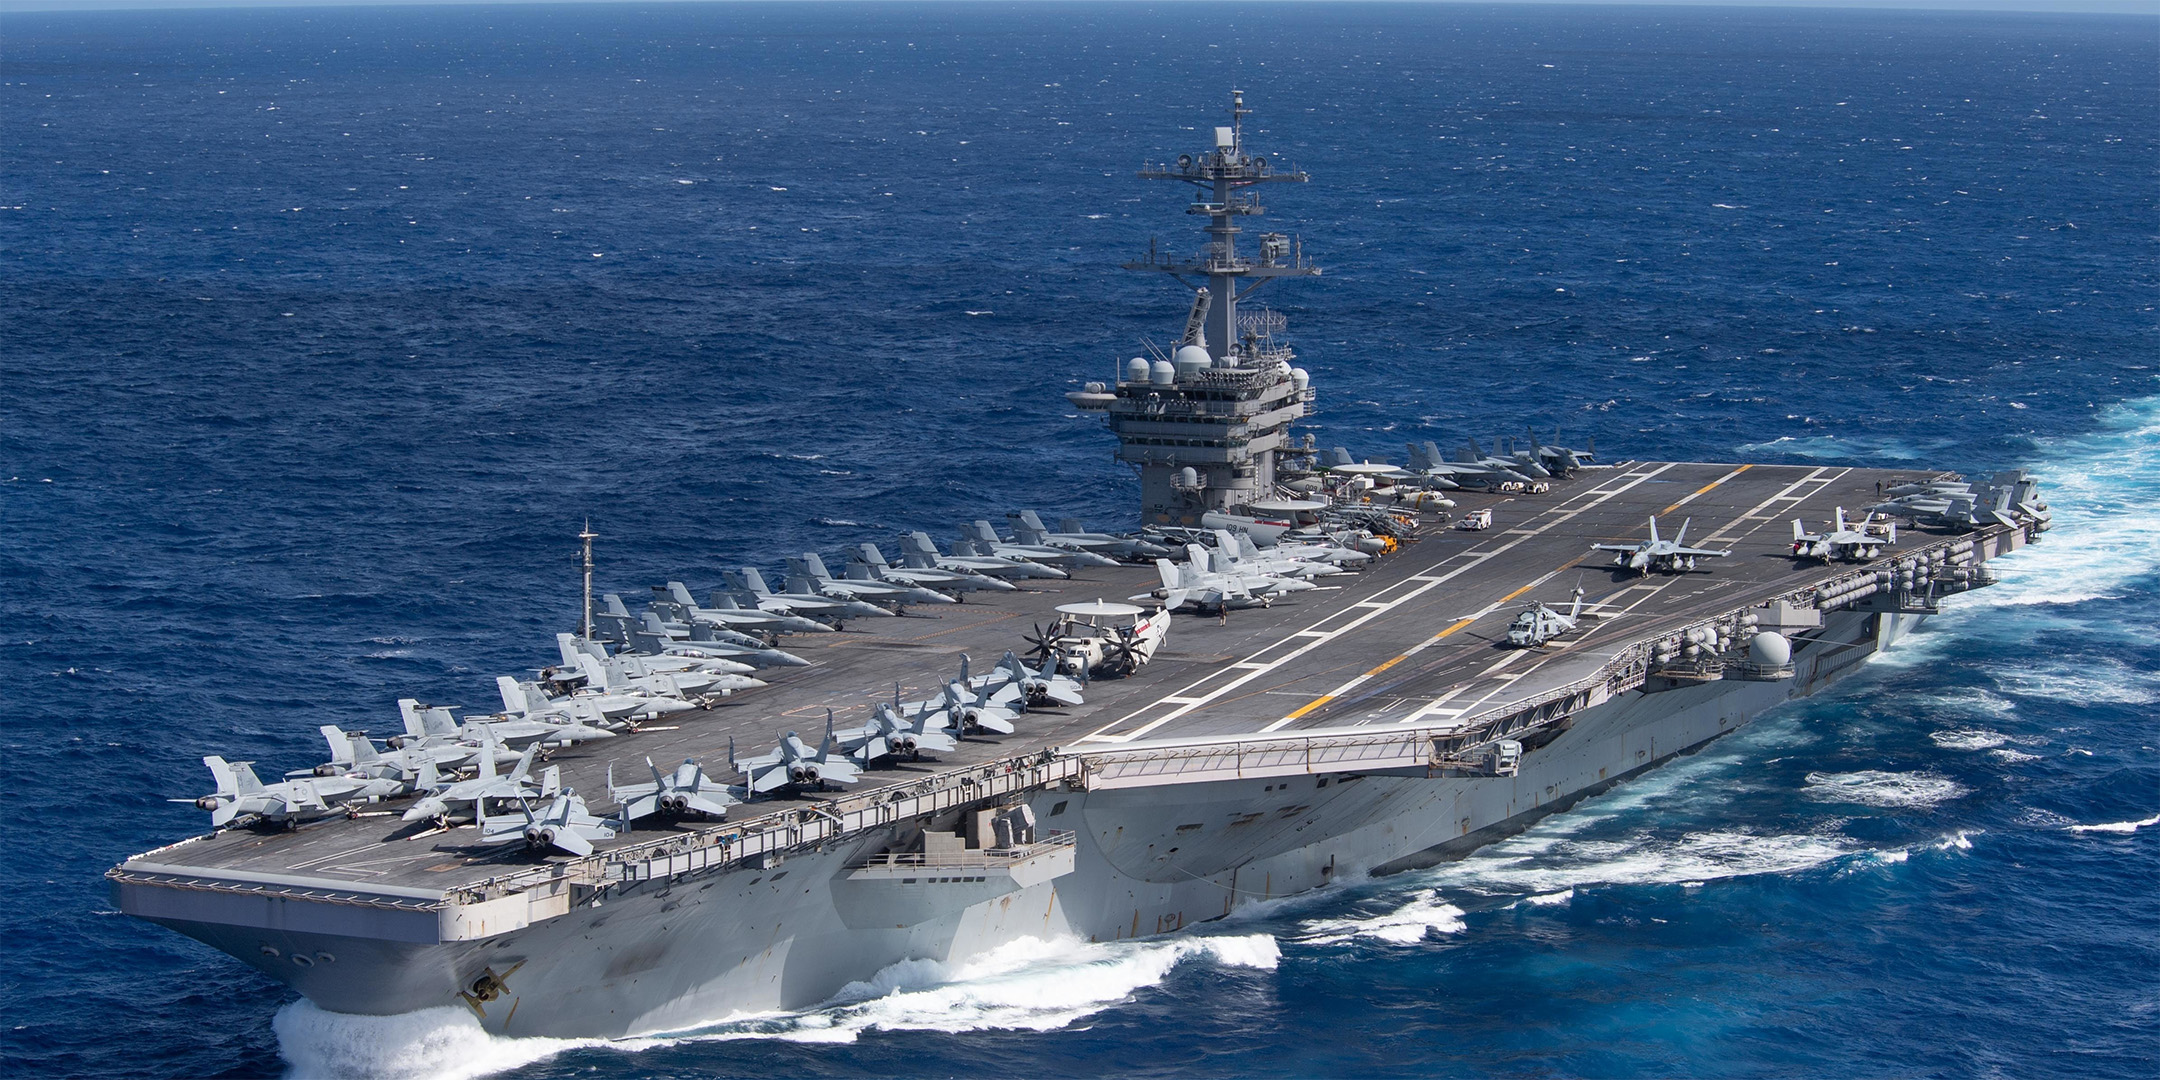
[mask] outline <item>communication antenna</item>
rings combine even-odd
[[[582,543],[583,581],[583,615],[581,635],[584,640],[592,641],[592,587],[593,567],[592,542],[598,535],[591,532],[588,518],[578,536]]]

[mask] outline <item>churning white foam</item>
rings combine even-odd
[[[1375,916],[1313,920],[1303,923],[1301,937],[1312,944],[1338,944],[1360,939],[1374,940],[1399,945],[1417,944],[1432,933],[1447,934],[1458,933],[1465,928],[1462,909],[1440,899],[1436,893],[1425,892],[1389,912]]]
[[[2160,825],[2160,814],[2142,820],[2095,824],[2075,824],[2068,826],[2069,831],[2078,832],[2095,832],[2128,835],[2142,828]]]
[[[1901,773],[1878,770],[1864,770],[1850,773],[1811,773],[1806,776],[1806,796],[1820,801],[1843,802],[1879,808],[1896,809],[1925,807],[1963,796],[1968,790],[1951,779],[1923,774]]]
[[[1257,934],[1236,936],[1191,935],[1137,942],[1094,944],[1071,939],[1020,939],[953,966],[930,960],[901,961],[844,990],[831,1002],[817,1009],[724,1021],[694,1032],[658,1037],[616,1039],[505,1038],[487,1034],[464,1008],[436,1008],[390,1017],[351,1016],[324,1011],[304,1001],[283,1008],[272,1023],[293,1077],[474,1078],[517,1068],[572,1049],[595,1048],[629,1052],[690,1042],[771,1039],[810,1043],[851,1043],[870,1030],[961,1032],[984,1030],[1052,1031],[1120,1004],[1145,987],[1158,984],[1184,961],[1204,959],[1223,967],[1270,970],[1279,964],[1280,950],[1272,936]]]
[[[463,1080],[518,1068],[580,1046],[606,1045],[598,1040],[498,1037],[483,1031],[475,1015],[461,1007],[439,1007],[391,1016],[362,1016],[326,1011],[304,999],[280,1008],[271,1024],[293,1080],[333,1077],[363,1078],[367,1080]]]
[[[1532,859],[1508,850],[1505,843],[1432,872],[1446,884],[1482,892],[1500,890],[1547,897],[1590,885],[1691,884],[1759,874],[1789,873],[1806,869],[1862,851],[1838,836],[1806,834],[1759,834],[1736,830],[1719,830],[1668,837],[1649,834],[1616,840],[1568,841]]]
[[[2009,741],[2009,735],[1986,729],[1956,729],[1931,732],[1930,739],[1937,745],[1947,750],[1970,751],[1986,750],[2001,746]]]
[[[1961,600],[1945,614],[1959,619],[1961,612],[2004,606],[2069,604],[2120,595],[2126,583],[2160,569],[2160,547],[2150,540],[2160,525],[2160,497],[2156,497],[2154,477],[2160,468],[2160,396],[2119,403],[2103,412],[2099,429],[2084,436],[2044,441],[2043,460],[2031,470],[2041,481],[2040,497],[2051,505],[2054,533],[2050,541],[1990,562],[2002,575],[2002,583]]]

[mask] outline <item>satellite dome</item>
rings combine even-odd
[[[1153,384],[1165,386],[1171,385],[1175,382],[1176,370],[1171,362],[1158,360],[1154,362],[1150,370],[1150,380]]]
[[[1126,382],[1143,382],[1148,380],[1149,370],[1149,362],[1144,358],[1136,357],[1129,360],[1126,365]]]
[[[1759,667],[1779,668],[1791,663],[1791,643],[1780,634],[1773,632],[1757,633],[1749,642],[1750,661]]]

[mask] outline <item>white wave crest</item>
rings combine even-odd
[[[1432,872],[1447,884],[1482,892],[1500,890],[1545,896],[1592,885],[1693,884],[1759,874],[1788,873],[1808,869],[1860,851],[1834,835],[1764,835],[1732,830],[1688,834],[1675,840],[1651,835],[1611,841],[1568,841],[1532,858],[1501,844]]]
[[[2094,832],[2127,835],[2133,833],[2142,828],[2160,825],[2160,814],[2140,820],[2095,824],[2075,824],[2068,826],[2069,831],[2085,833]]]
[[[986,1030],[1050,1031],[1126,1002],[1134,992],[1159,983],[1184,960],[1204,958],[1224,967],[1273,970],[1281,954],[1272,936],[1256,934],[1239,936],[1192,935],[1136,942],[1093,944],[1072,939],[1019,939],[955,965],[915,959],[890,965],[869,980],[850,985],[826,1005],[811,1010],[728,1020],[696,1031],[665,1036],[618,1039],[507,1038],[491,1035],[463,1008],[435,1008],[385,1018],[328,1013],[303,1000],[282,1009],[272,1023],[294,1078],[335,1076],[390,1080],[413,1078],[475,1078],[518,1068],[573,1049],[594,1048],[630,1052],[685,1043],[769,1039],[808,1043],[852,1043],[871,1030],[959,1032]]]
[[[2155,497],[2153,477],[2160,468],[2160,396],[2115,404],[2102,414],[2100,429],[2080,437],[2045,441],[2041,461],[2030,470],[2041,480],[2040,497],[2051,505],[2054,528],[2047,542],[1990,562],[2003,576],[2000,584],[1963,599],[1947,612],[1962,621],[1972,611],[2009,606],[2064,605],[2120,595],[2127,583],[2160,570],[2160,547],[2150,540],[2160,523],[2160,498]]]
[[[2008,748],[1999,748],[1989,751],[1989,756],[2004,763],[2015,764],[2039,760],[2042,756]]]
[[[271,1024],[293,1080],[327,1077],[352,1077],[367,1080],[464,1080],[518,1068],[582,1046],[608,1045],[599,1040],[497,1037],[484,1031],[474,1015],[462,1007],[439,1007],[391,1016],[362,1016],[326,1011],[304,999],[280,1008]]]
[[[1272,937],[1262,934],[1238,936],[1187,936],[1158,941],[1094,944],[1068,939],[1019,939],[952,967],[924,959],[893,965],[866,983],[851,986],[834,1005],[807,1013],[757,1019],[685,1037],[694,1040],[781,1039],[808,1042],[853,1042],[866,1030],[962,1032],[984,1030],[1046,1031],[1061,1028],[1127,1000],[1135,991],[1159,983],[1184,959],[1208,958],[1223,966],[1271,970],[1279,963],[1280,951]]]
[[[1936,745],[1948,750],[1969,751],[1986,750],[2001,746],[2009,741],[2009,735],[1986,729],[1958,729],[1932,732],[1929,737]]]
[[[1465,927],[1462,909],[1440,899],[1436,893],[1422,894],[1388,913],[1370,917],[1314,920],[1305,922],[1302,937],[1312,944],[1340,944],[1362,938],[1400,945],[1412,945],[1424,940],[1430,933],[1449,934],[1461,932]]]
[[[1844,802],[1879,808],[1896,809],[1925,807],[1963,796],[1968,790],[1951,779],[1923,774],[1901,773],[1878,770],[1864,770],[1850,773],[1811,773],[1805,776],[1807,797],[1821,801]]]

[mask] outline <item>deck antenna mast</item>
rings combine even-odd
[[[581,637],[587,641],[592,640],[592,581],[594,565],[592,551],[592,542],[598,535],[591,531],[588,517],[579,536],[582,543],[583,595],[583,618],[581,626]]]

